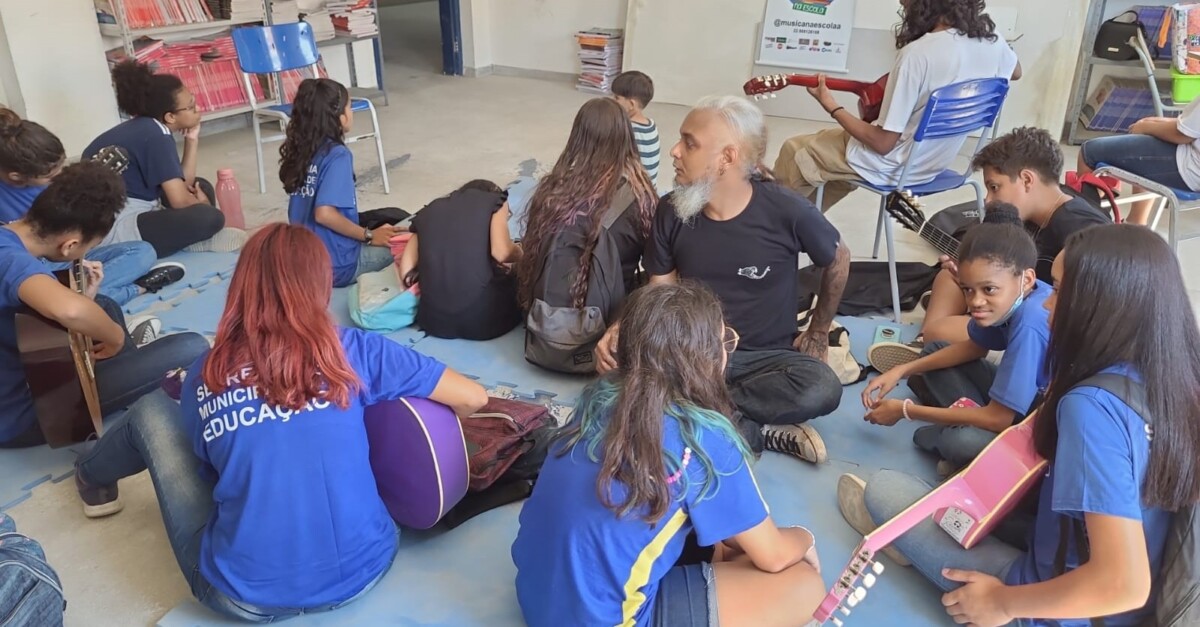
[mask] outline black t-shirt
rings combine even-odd
[[[411,223],[411,231],[418,235],[418,268],[421,293],[416,322],[430,335],[447,338],[488,339],[512,329],[521,317],[515,298],[515,281],[491,256],[490,226],[493,215],[504,203],[505,195],[477,190],[462,190],[434,201],[417,213]]]
[[[1045,228],[1032,227],[1038,258],[1036,270],[1037,278],[1048,284],[1052,284],[1051,268],[1054,259],[1061,251],[1067,238],[1076,232],[1095,225],[1111,223],[1111,219],[1082,198],[1073,197],[1054,212]]]
[[[741,336],[740,347],[748,350],[789,349],[796,335],[798,253],[805,252],[817,266],[827,267],[834,259],[841,236],[813,204],[794,192],[773,183],[752,181],[753,193],[748,206],[737,216],[727,221],[715,221],[700,213],[688,224],[678,218],[668,196],[660,200],[643,262],[650,275],[665,275],[676,269],[680,277],[702,281],[717,294],[723,305],[727,321]]]

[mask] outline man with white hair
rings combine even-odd
[[[742,97],[705,97],[686,117],[680,129],[681,138],[671,150],[677,188],[659,203],[643,262],[653,284],[692,278],[705,284],[721,298],[728,325],[738,334],[725,339],[730,354],[726,377],[733,400],[744,417],[757,424],[751,429],[738,425],[754,449],[788,453],[815,464],[827,459],[825,446],[816,430],[802,422],[833,412],[841,398],[841,384],[825,360],[830,325],[846,283],[851,257],[839,234],[812,203],[790,190],[762,178],[767,129],[761,111]],[[803,334],[797,334],[798,254],[803,252],[825,270],[811,324]],[[612,325],[596,349],[601,373],[616,367],[614,355],[618,325]]]

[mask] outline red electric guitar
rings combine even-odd
[[[826,86],[832,90],[853,93],[859,97],[858,106],[860,118],[867,122],[875,122],[879,117],[889,75],[885,75],[872,83],[826,77]],[[817,87],[819,78],[815,75],[789,74],[777,74],[752,78],[744,84],[743,89],[746,96],[762,97],[769,96],[773,97],[775,92],[789,86]]]
[[[867,535],[855,550],[850,561],[814,614],[813,621],[822,626],[827,620],[842,626],[842,618],[835,616],[837,612],[849,617],[852,608],[862,602],[877,576],[883,573],[883,565],[874,560],[875,554],[918,524],[930,519],[965,548],[971,548],[989,533],[1036,483],[1048,463],[1035,452],[1033,441],[1033,425],[1037,414],[1032,414],[1019,424],[1009,428],[995,438],[971,464],[899,514]]]

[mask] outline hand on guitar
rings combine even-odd
[[[904,401],[895,399],[883,399],[876,402],[875,406],[865,415],[864,420],[877,425],[886,426],[893,426],[903,418],[903,409]]]
[[[806,87],[808,93],[817,100],[827,113],[832,111],[839,106],[833,96],[826,84],[826,74],[817,74],[818,82],[816,87]]]
[[[104,277],[103,264],[99,262],[86,260],[80,260],[80,263],[86,276],[85,286],[81,293],[89,298],[94,300]]]
[[[863,405],[867,410],[873,410],[883,401],[885,396],[893,390],[902,378],[900,368],[895,368],[881,375],[870,381],[861,396]]]
[[[1014,619],[1004,609],[1000,592],[1005,588],[1005,584],[995,577],[980,572],[952,569],[943,569],[943,576],[950,581],[963,582],[964,586],[943,595],[942,601],[948,613],[957,624],[967,624],[979,627],[996,627],[1010,623]]]
[[[120,341],[116,343],[95,341],[92,348],[92,354],[95,359],[102,360],[112,357],[120,353],[126,340],[123,336]]]
[[[956,261],[947,255],[941,255],[939,258],[939,262],[942,269],[948,271],[956,281],[958,276],[958,267]]]

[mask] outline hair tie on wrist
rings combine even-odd
[[[845,107],[844,106],[840,106],[829,112],[830,117],[836,119],[836,114],[840,111],[845,109]]]
[[[908,412],[908,407],[914,402],[910,399],[906,398],[903,402],[902,407],[902,412],[903,416],[906,420],[913,421]]]

